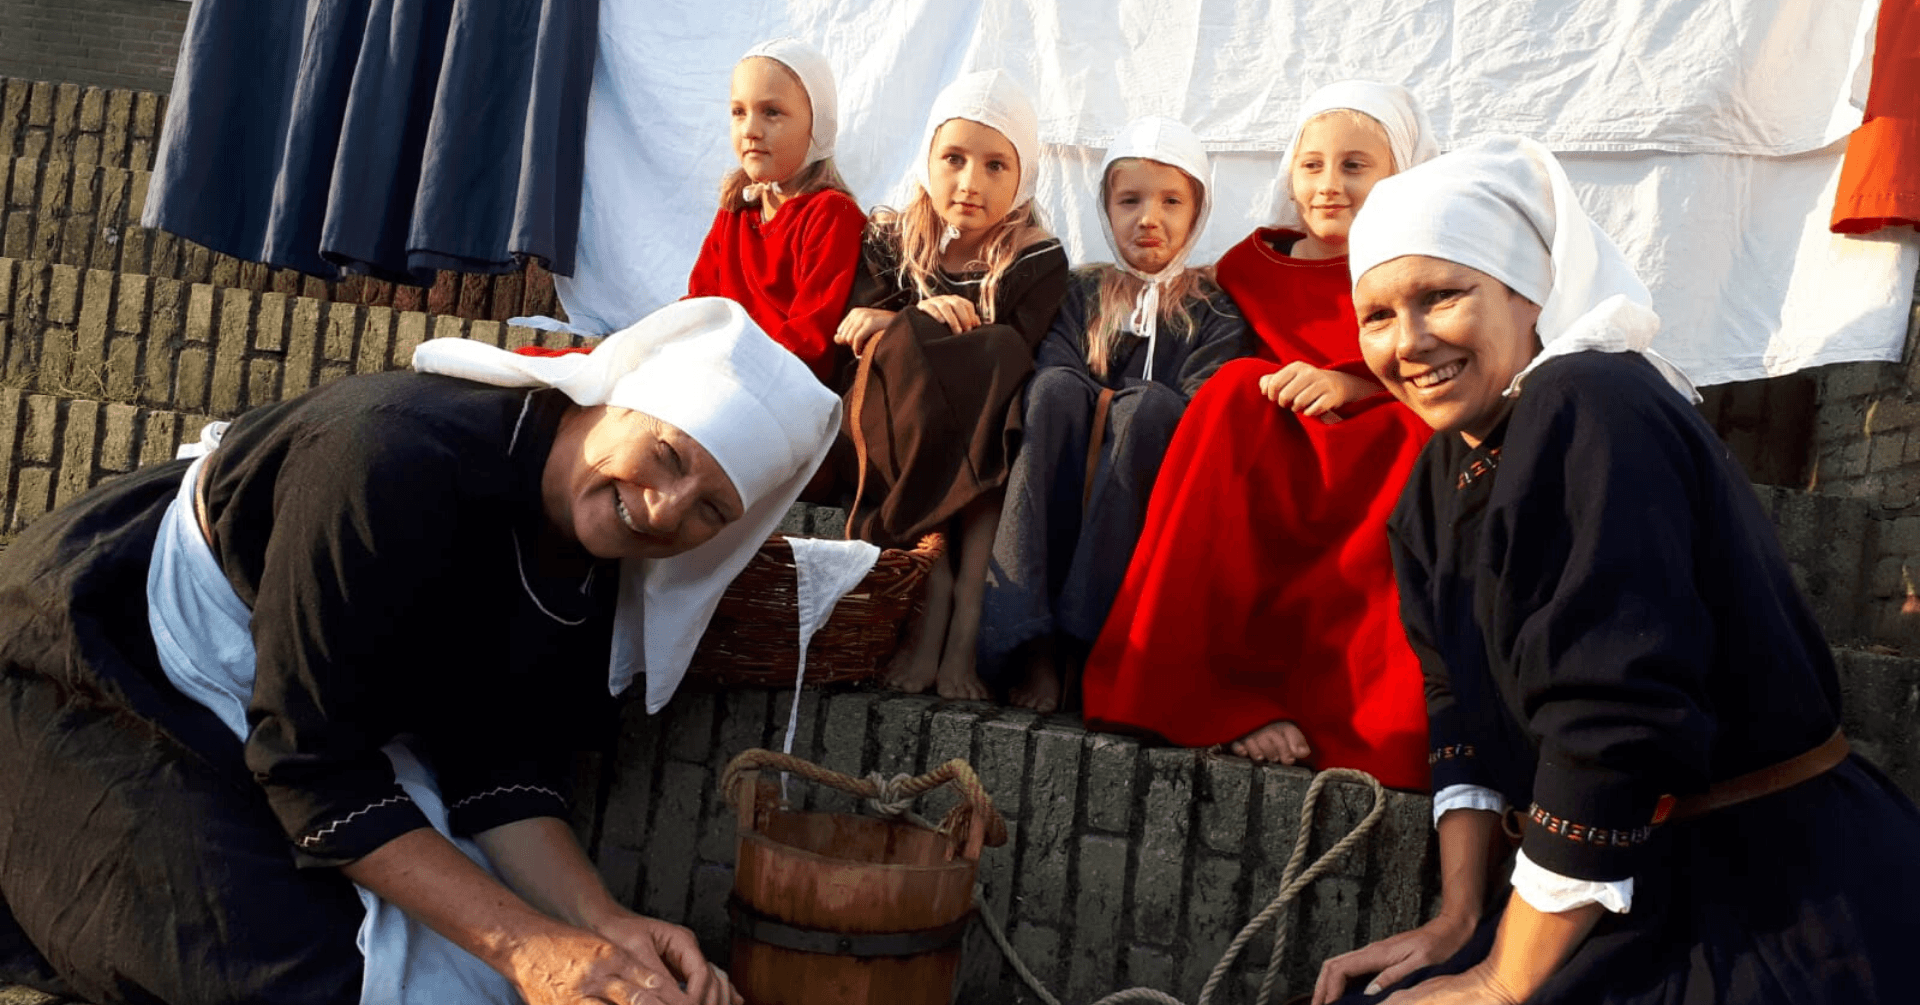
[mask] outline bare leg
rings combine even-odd
[[[922,693],[934,684],[939,670],[941,646],[946,636],[952,607],[953,577],[949,562],[944,556],[932,563],[926,581],[926,596],[923,612],[910,624],[907,636],[891,662],[884,678],[886,686],[911,693]]]
[[[1013,705],[1033,709],[1042,713],[1051,713],[1059,707],[1062,689],[1062,683],[1055,652],[1054,636],[1048,635],[1035,640],[1030,645],[1026,654],[1026,669],[1024,678],[1010,690],[1009,699]]]
[[[954,582],[952,612],[937,672],[937,691],[943,698],[981,700],[990,698],[990,692],[978,675],[976,668],[976,651],[988,565],[1001,511],[1003,493],[995,492],[974,501],[961,513],[962,524]]]
[[[1292,765],[1311,756],[1311,749],[1299,727],[1290,721],[1283,720],[1268,724],[1229,745],[1231,752],[1260,763],[1270,762]]]

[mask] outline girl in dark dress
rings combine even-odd
[[[1920,941],[1920,812],[1837,733],[1839,694],[1831,659],[1745,477],[1691,406],[1692,384],[1648,346],[1659,325],[1645,289],[1605,234],[1586,217],[1556,160],[1532,141],[1500,137],[1380,183],[1354,225],[1350,247],[1363,354],[1385,386],[1436,430],[1390,523],[1407,633],[1426,672],[1443,880],[1443,908],[1432,922],[1324,963],[1314,1001],[1327,1003],[1374,974],[1357,1002],[1395,985],[1392,1003],[1741,1003],[1887,1002],[1912,998],[1911,952]],[[1518,842],[1510,897],[1486,910],[1491,848],[1499,847],[1503,818]]]
[[[639,679],[654,710],[673,692],[714,601],[818,465],[838,424],[837,399],[728,300],[682,301],[609,338],[594,355],[535,360],[463,340],[434,340],[416,353],[417,372],[348,378],[235,419],[210,454],[146,469],[98,488],[30,527],[0,559],[0,977],[101,1003],[555,1003],[605,999],[669,1005],[739,1001],[683,929],[634,914],[609,895],[564,823],[568,741],[606,718],[608,697]]]
[[[1063,698],[1062,663],[1076,665],[1100,631],[1138,539],[1156,474],[1188,400],[1223,363],[1249,352],[1247,323],[1232,300],[1213,281],[1211,268],[1188,265],[1189,254],[1203,231],[1212,199],[1210,162],[1197,135],[1174,120],[1148,116],[1129,123],[1105,154],[1098,197],[1103,229],[1116,261],[1076,269],[1066,299],[1037,355],[1035,377],[1027,389],[1022,447],[1014,459],[990,566],[979,645],[983,676],[1015,704],[1051,713]]]
[[[951,563],[936,563],[929,577],[925,615],[917,619],[889,672],[888,683],[914,693],[934,686],[944,698],[985,698],[989,694],[974,668],[983,592],[1006,479],[1021,430],[1021,393],[1065,291],[1069,265],[1059,243],[1044,230],[1032,198],[1040,149],[1035,112],[1023,89],[1002,70],[966,74],[942,91],[929,115],[915,196],[902,211],[877,210],[870,225],[848,312],[835,337],[860,359],[846,398],[846,449],[840,450],[839,488],[851,498],[849,535],[886,546],[912,545],[921,535],[957,525]]]

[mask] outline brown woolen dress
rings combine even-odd
[[[911,546],[919,536],[938,529],[974,500],[1004,484],[1021,437],[1024,386],[1033,372],[1033,357],[1064,297],[1069,274],[1068,260],[1059,242],[1050,238],[1025,247],[1003,276],[994,294],[994,322],[957,335],[930,314],[910,309],[922,296],[899,272],[898,243],[888,229],[873,228],[866,239],[849,306],[899,311],[889,328],[875,339],[843,385],[846,404],[841,441],[835,453],[837,493],[851,511],[850,535],[885,546]],[[984,272],[940,273],[934,277],[934,295],[960,294],[980,306]]]

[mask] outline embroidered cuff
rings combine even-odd
[[[1553,872],[1533,862],[1523,850],[1517,855],[1511,879],[1513,889],[1528,904],[1541,912],[1558,913],[1596,903],[1613,913],[1625,914],[1631,909],[1634,878],[1608,882],[1580,880]]]
[[[448,828],[457,836],[469,836],[515,821],[537,817],[568,818],[568,801],[558,790],[546,784],[529,782],[496,785],[452,800],[448,806]]]
[[[297,865],[305,867],[338,866],[357,860],[400,835],[430,825],[415,802],[396,785],[390,794],[346,812],[337,812],[315,820],[291,838]]]
[[[1504,813],[1508,806],[1506,799],[1497,791],[1481,786],[1469,784],[1451,784],[1438,791],[1433,800],[1433,824],[1437,828],[1441,819],[1447,812],[1458,809],[1486,810],[1497,814]]]

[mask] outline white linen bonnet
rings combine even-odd
[[[1347,80],[1326,85],[1313,92],[1303,103],[1281,161],[1281,171],[1276,183],[1277,212],[1274,226],[1301,231],[1306,225],[1291,197],[1291,171],[1299,139],[1306,126],[1314,117],[1330,111],[1345,109],[1360,112],[1377,122],[1385,132],[1394,161],[1394,172],[1401,172],[1431,159],[1439,154],[1427,117],[1408,89],[1400,85],[1360,80]]]
[[[840,399],[818,382],[799,358],[764,334],[737,303],[721,298],[693,298],[673,303],[610,335],[589,353],[549,357],[524,356],[464,338],[433,339],[414,350],[413,368],[505,387],[554,387],[582,406],[610,405],[644,412],[687,432],[713,456],[740,493],[745,513],[707,542],[678,556],[622,561],[608,689],[617,695],[644,673],[648,711],[657,713],[677,688],[723,592],[775,528],[825,457],[840,425]]]
[[[929,160],[935,135],[944,122],[957,118],[979,123],[998,131],[1012,144],[1019,159],[1017,189],[1011,208],[1015,210],[1030,201],[1035,187],[1040,155],[1037,114],[1025,89],[1003,70],[993,69],[965,74],[946,86],[936,97],[931,108],[916,165],[917,177],[922,189],[931,192]]]
[[[1542,308],[1535,328],[1544,348],[1513,380],[1503,394],[1517,397],[1525,377],[1549,358],[1586,350],[1642,352],[1683,398],[1700,401],[1689,377],[1650,346],[1661,325],[1647,289],[1610,237],[1587,215],[1558,160],[1539,142],[1515,136],[1496,136],[1442,156],[1415,169],[1379,181],[1357,215],[1348,238],[1349,265],[1354,281],[1384,262],[1411,254],[1439,258],[1489,274]]]
[[[831,66],[823,52],[807,42],[791,37],[783,37],[758,43],[741,56],[740,62],[756,57],[774,60],[792,72],[799,80],[810,102],[812,120],[809,149],[803,167],[833,156],[837,134],[837,90]]]
[[[1144,379],[1152,379],[1152,362],[1157,333],[1162,286],[1184,273],[1188,257],[1204,229],[1211,210],[1212,170],[1210,160],[1200,139],[1186,125],[1168,118],[1149,116],[1128,122],[1107,151],[1100,168],[1099,217],[1104,236],[1115,257],[1115,267],[1146,282],[1136,299],[1129,327],[1136,334],[1148,340]],[[1162,269],[1154,273],[1144,273],[1128,264],[1108,215],[1106,201],[1108,176],[1113,164],[1124,159],[1144,159],[1174,167],[1193,179],[1199,191],[1195,218],[1185,242]]]

